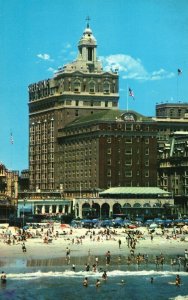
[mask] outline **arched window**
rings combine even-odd
[[[80,85],[81,87],[80,82],[81,81],[77,80],[75,81],[74,82],[73,86],[74,92],[80,92]]]
[[[93,81],[92,80],[89,84],[89,92],[91,93],[95,93],[95,82]]]
[[[131,204],[130,203],[126,203],[122,206],[125,208],[131,208]]]
[[[132,206],[135,208],[140,208],[141,206],[141,204],[140,203],[136,203]]]
[[[152,206],[148,203],[145,203],[143,206],[145,208],[150,207]]]
[[[107,81],[105,81],[103,85],[103,92],[106,93],[110,93],[110,83]]]

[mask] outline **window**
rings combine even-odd
[[[111,143],[111,137],[108,137],[107,139],[107,143]]]
[[[111,177],[111,169],[108,169],[107,174],[108,177]]]
[[[111,186],[111,181],[108,181],[107,183],[107,187],[110,188]]]
[[[103,85],[103,92],[105,93],[109,93],[110,91],[110,86],[109,82],[105,81]]]
[[[125,165],[132,165],[132,159],[130,158],[126,158]]]
[[[89,92],[91,93],[95,93],[95,81],[94,83],[93,81],[89,83]]]
[[[111,148],[108,148],[107,150],[107,154],[111,154]]]
[[[80,92],[80,81],[76,80],[74,83],[74,92]]]
[[[128,155],[132,154],[132,148],[129,148],[125,149],[125,154]]]
[[[145,155],[149,155],[149,148],[146,148],[145,151]]]
[[[126,124],[126,130],[128,131],[132,131],[133,127],[133,125],[131,124]]]
[[[125,138],[125,143],[132,143],[132,137],[127,138],[129,137]]]
[[[92,61],[92,48],[90,46],[88,49],[88,61]]]
[[[107,162],[108,165],[111,165],[111,159],[108,159]]]
[[[125,177],[132,177],[132,171],[130,170],[126,170],[125,173]]]

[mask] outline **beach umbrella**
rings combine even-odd
[[[154,221],[158,224],[164,224],[166,222],[164,220],[160,219]]]
[[[182,222],[180,222],[175,225],[179,226],[183,226],[185,224]]]
[[[181,223],[185,221],[182,219],[176,219],[175,218],[174,223]]]
[[[130,224],[128,227],[128,228],[133,229],[137,228],[138,227],[134,224]]]
[[[170,223],[174,222],[170,219],[166,219],[165,221],[164,219],[165,223]]]
[[[90,221],[93,221],[91,222],[95,224],[99,222],[99,220],[98,219],[94,219]]]
[[[68,224],[61,224],[60,228],[62,229],[69,228],[70,228],[70,225]]]
[[[150,228],[153,229],[158,227],[159,226],[155,223],[151,223],[153,224],[150,224]]]
[[[151,219],[152,220],[148,219],[147,222],[146,220],[144,224],[147,225],[149,225],[153,223],[153,220]]]

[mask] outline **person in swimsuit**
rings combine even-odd
[[[97,279],[96,284],[97,289],[100,285],[101,284],[99,279]]]
[[[180,276],[178,274],[176,277],[175,283],[177,287],[180,287],[181,281]]]
[[[88,278],[86,276],[83,282],[83,286],[85,287],[88,287]]]
[[[1,283],[4,284],[6,284],[6,279],[7,281],[6,276],[6,275],[4,271],[2,271],[1,279]]]
[[[107,280],[107,274],[105,270],[102,275],[102,278],[103,280]]]

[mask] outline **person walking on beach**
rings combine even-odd
[[[66,251],[66,256],[67,264],[70,264],[70,250],[67,246]]]
[[[186,249],[185,248],[184,254],[185,260],[188,260],[188,250]]]
[[[97,256],[95,258],[95,262],[98,267],[98,262],[99,260]]]
[[[22,247],[22,251],[24,252],[28,251],[26,249],[25,243],[23,241]]]
[[[121,239],[118,240],[119,248],[120,250],[121,247]]]
[[[109,265],[110,263],[111,258],[111,254],[110,251],[107,251],[106,256],[106,265]]]

